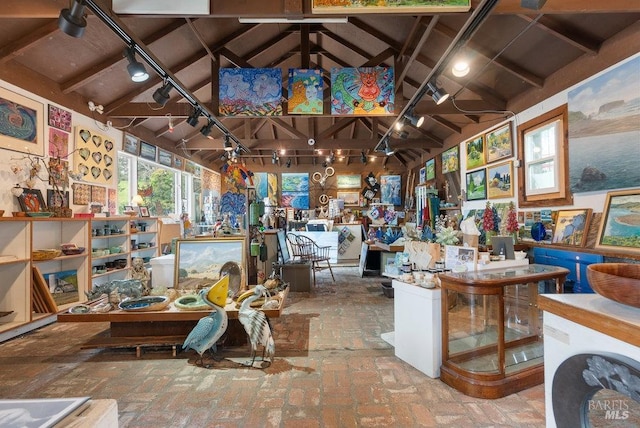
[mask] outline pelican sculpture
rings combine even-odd
[[[266,296],[268,290],[262,285],[257,285],[254,289],[254,294],[242,301],[238,314],[238,319],[243,326],[248,336],[251,348],[251,360],[246,363],[247,366],[253,366],[259,345],[263,347],[262,361],[268,361],[269,365],[271,364],[275,350],[275,344],[268,319],[264,313],[251,307],[251,303],[262,296]]]
[[[204,361],[203,354],[209,349],[213,349],[213,353],[217,352],[216,343],[227,330],[228,322],[228,317],[225,308],[228,293],[229,281],[229,276],[224,276],[215,284],[212,287],[201,290],[199,294],[206,303],[214,308],[214,311],[206,317],[200,319],[197,324],[189,334],[182,345],[182,350],[190,348],[196,351],[200,356],[200,365],[204,366]]]

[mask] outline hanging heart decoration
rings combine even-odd
[[[109,152],[113,149],[114,145],[112,141],[107,140],[104,144],[106,151]]]
[[[92,155],[92,157],[96,164],[98,164],[101,162],[102,158],[102,153],[98,152],[94,152]]]
[[[102,173],[103,173],[103,177],[108,181],[112,176],[112,172],[108,169],[104,169]]]
[[[89,149],[87,148],[83,148],[79,150],[79,154],[82,159],[86,161],[90,156],[91,153]]]
[[[100,176],[101,172],[101,169],[95,166],[94,166],[92,167],[91,168],[91,173],[94,179],[96,179]]]
[[[96,147],[100,147],[102,144],[102,138],[99,136],[96,135],[92,137],[92,140],[94,144]]]
[[[107,167],[111,166],[113,162],[113,158],[112,157],[108,155],[104,155],[103,158],[106,167]]]
[[[91,133],[89,131],[85,130],[81,130],[79,133],[82,139],[85,143],[88,142],[89,138],[91,137]]]

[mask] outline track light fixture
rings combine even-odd
[[[170,81],[165,81],[162,87],[158,88],[153,94],[153,98],[160,106],[164,107],[170,98],[169,95],[170,92],[173,87]]]
[[[449,96],[449,95],[444,89],[436,87],[438,85],[433,82],[428,82],[427,85],[428,89],[431,91],[433,100],[438,105],[442,104]]]
[[[137,82],[142,82],[147,80],[149,76],[143,64],[136,60],[135,55],[135,50],[133,45],[124,49],[123,55],[128,61],[127,69],[132,81]],[[155,93],[154,98],[155,100]]]
[[[413,111],[414,110],[410,110],[405,113],[405,117],[414,127],[419,128],[424,122],[424,116],[416,116]]]
[[[390,143],[388,137],[385,141],[384,148],[384,152],[386,156],[390,156],[394,154],[395,152],[396,151],[392,149],[390,145]]]
[[[212,128],[213,128],[214,124],[212,121],[208,121],[208,123],[201,128],[200,132],[203,136],[208,137],[211,132]]]
[[[277,164],[279,160],[278,154],[275,150],[272,154],[272,160],[271,158],[272,164]]]
[[[365,164],[367,163],[367,159],[365,154],[364,151],[361,151],[361,154],[360,159],[361,163]]]
[[[194,108],[194,110],[192,114],[188,117],[186,122],[191,126],[195,128],[198,124],[200,115],[201,115],[201,110],[198,108]]]
[[[286,168],[290,168],[292,163],[291,158],[288,158],[286,164]]]
[[[233,147],[228,134],[226,134],[224,139],[224,143],[223,147],[225,151],[229,152],[233,150]]]
[[[62,9],[59,15],[58,24],[59,29],[68,35],[77,38],[82,37],[87,24],[84,14],[84,6],[81,0],[74,0],[71,5],[71,9]]]

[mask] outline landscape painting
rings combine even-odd
[[[196,290],[211,285],[219,279],[221,269],[230,262],[237,264],[242,270],[242,277],[241,284],[245,284],[245,246],[244,239],[232,238],[217,238],[213,239],[177,240],[176,250],[174,287],[180,289]]]
[[[640,91],[638,91],[638,70],[640,70],[640,54],[579,86],[568,93],[569,126],[569,174],[571,190],[575,193],[634,187],[640,186],[640,149]]]
[[[490,131],[485,135],[486,153],[486,162],[489,163],[512,156],[513,154],[513,147],[511,134],[510,123],[508,123]]]
[[[282,207],[289,207],[299,209],[309,209],[310,205],[309,194],[309,173],[282,173],[281,177],[282,183],[282,191],[280,205]]]
[[[486,186],[486,169],[483,169],[467,173],[466,174],[467,198],[468,201],[486,199],[487,195]]]
[[[281,99],[282,93],[282,71],[278,68],[221,68],[219,72],[219,112],[221,116],[279,116],[283,114]]]
[[[489,166],[487,169],[487,195],[489,199],[496,199],[514,197],[514,190],[512,184],[512,179],[513,173],[512,162],[508,161],[494,166]]]
[[[484,144],[484,139],[482,135],[481,135],[473,139],[469,140],[465,143],[466,147],[466,161],[468,170],[473,169],[485,165]]]
[[[428,181],[435,179],[435,158],[433,158],[425,162],[426,173],[425,176],[425,180]]]
[[[469,11],[471,5],[470,0],[385,0],[364,2],[359,0],[313,0],[312,5],[312,13],[332,14],[371,13],[428,13],[465,12]]]
[[[606,199],[597,242],[595,247],[599,248],[629,251],[640,253],[640,190],[634,189],[625,191],[609,192]]]

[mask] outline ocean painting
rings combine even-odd
[[[608,194],[598,241],[596,246],[599,247],[640,251],[640,191],[636,189],[627,191],[613,192]]]
[[[277,206],[277,174],[273,173],[254,173],[254,177],[253,177],[255,185],[257,199],[264,202],[266,206]]]
[[[640,82],[637,77],[640,66],[640,56],[635,57],[588,81],[568,93],[569,125],[569,173],[571,190],[576,193],[635,187],[640,186],[640,113]]]
[[[401,175],[384,175],[380,177],[381,199],[382,204],[389,204],[398,206],[402,204],[401,195]]]
[[[280,206],[283,207],[289,207],[299,209],[310,209],[309,190],[309,173],[282,173],[281,177],[282,185],[282,190]]]

